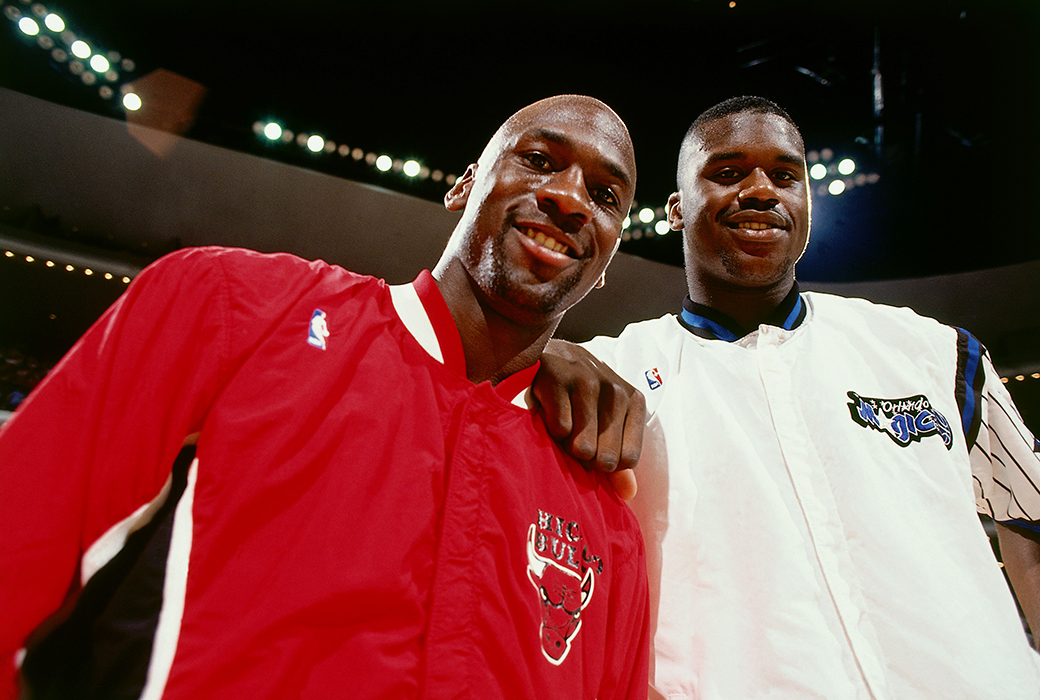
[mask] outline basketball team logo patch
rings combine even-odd
[[[310,321],[307,340],[308,344],[323,350],[327,349],[327,339],[330,334],[328,329],[326,313],[319,309],[315,309],[312,314]]]
[[[656,367],[650,369],[645,372],[645,376],[649,386],[650,390],[654,390],[662,386],[662,380],[658,369]]]
[[[866,428],[885,433],[899,446],[904,447],[933,435],[939,435],[948,450],[952,449],[953,441],[953,432],[946,418],[932,406],[926,396],[922,395],[896,399],[887,399],[864,397],[850,391],[846,394],[851,400],[848,405],[853,421]]]
[[[595,577],[603,572],[603,564],[600,558],[591,554],[582,536],[579,524],[539,510],[537,523],[530,524],[527,541],[528,564],[527,575],[538,597],[541,607],[540,637],[543,656],[553,665],[561,665],[567,657],[582,626],[582,614],[592,600],[595,589]]]

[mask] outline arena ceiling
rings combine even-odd
[[[815,183],[813,243],[798,269],[802,280],[852,282],[964,272],[1040,259],[1040,240],[1026,218],[1040,185],[1036,128],[1040,74],[1034,39],[1040,32],[1040,4],[1023,0],[931,0],[908,2],[814,2],[755,0],[485,2],[218,2],[195,0],[55,0],[40,6],[63,17],[68,28],[99,52],[117,52],[115,90],[124,85],[166,94],[167,108],[160,126],[193,139],[437,200],[447,187],[443,180],[409,178],[333,152],[316,155],[295,143],[267,142],[252,125],[274,119],[296,134],[320,134],[332,143],[401,160],[413,159],[444,174],[461,173],[501,120],[520,106],[550,94],[573,92],[595,95],[613,106],[631,127],[639,165],[638,205],[660,210],[673,186],[676,148],[690,121],[703,109],[734,94],[758,94],[776,100],[801,124],[808,150],[831,155],[831,176]],[[79,109],[125,119],[119,97],[101,98],[104,77],[89,86],[62,61],[18,29],[14,16],[39,17],[38,4],[7,0],[0,30],[0,86]],[[676,266],[682,263],[679,237],[645,234],[635,227],[621,250]],[[855,159],[858,171],[843,179],[851,188],[837,197],[826,193],[836,162],[846,156]]]

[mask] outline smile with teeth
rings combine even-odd
[[[741,228],[751,230],[764,230],[776,227],[766,223],[749,221],[747,222],[741,222],[733,225],[736,228]]]
[[[567,246],[551,237],[547,236],[542,232],[532,228],[525,227],[519,229],[522,234],[539,245],[555,252],[570,255],[569,250]]]

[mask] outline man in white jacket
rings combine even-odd
[[[900,309],[828,295],[799,292],[794,266],[809,241],[810,206],[803,140],[785,110],[762,98],[733,98],[697,118],[681,145],[677,190],[668,201],[669,224],[684,233],[688,295],[679,314],[628,326],[618,339],[596,338],[586,347],[644,394],[647,417],[634,506],[646,540],[655,630],[654,687],[663,697],[714,700],[799,698],[925,700],[1040,699],[1040,657],[1030,649],[1014,603],[975,511],[995,518],[1008,574],[1033,629],[1040,630],[1040,548],[1035,521],[1040,520],[1040,467],[1036,447],[981,345],[968,333]],[[557,371],[557,386],[575,386],[575,365],[600,373],[580,349],[554,342],[555,357],[543,357],[543,377]],[[552,391],[540,391],[556,436],[568,431],[554,416],[571,414]]]

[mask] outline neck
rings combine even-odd
[[[515,322],[493,308],[456,259],[446,265],[439,265],[433,272],[434,279],[450,311],[459,333],[465,357],[467,377],[474,383],[490,381],[494,384],[509,376],[534,364],[540,356],[559,321],[529,325]]]
[[[744,329],[751,330],[756,328],[773,314],[793,287],[794,279],[792,277],[764,287],[748,287],[720,284],[707,284],[700,280],[688,279],[690,298],[694,301],[730,316]]]

